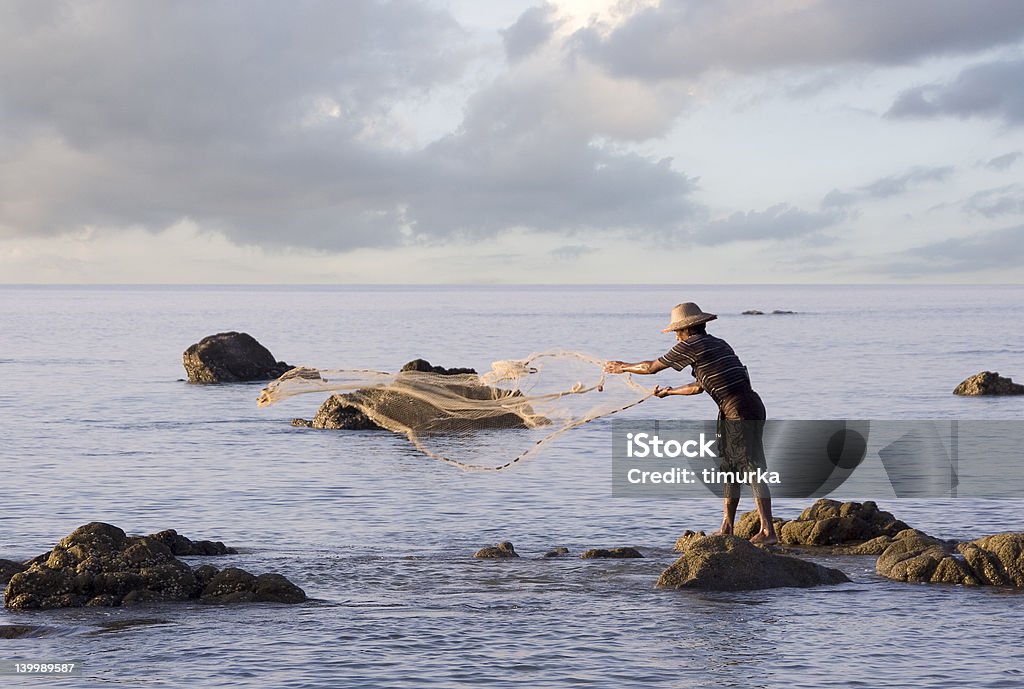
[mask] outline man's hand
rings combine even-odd
[[[612,374],[619,374],[623,373],[623,369],[626,365],[625,362],[619,361],[607,361],[604,367],[604,372]]]
[[[673,387],[665,387],[655,386],[653,393],[657,398],[663,398],[673,393]]]

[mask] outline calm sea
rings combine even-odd
[[[41,637],[0,641],[0,659],[80,660],[84,675],[60,680],[59,686],[446,687],[554,686],[741,687],[1016,687],[1024,684],[1020,631],[1024,596],[1008,591],[899,584],[876,577],[872,558],[831,559],[855,581],[838,587],[729,594],[661,591],[652,587],[680,531],[716,527],[720,506],[713,500],[665,501],[611,498],[610,421],[601,420],[564,436],[548,452],[508,473],[465,473],[412,452],[402,439],[379,433],[321,432],[290,427],[290,417],[312,415],[320,399],[303,395],[262,411],[254,403],[260,385],[205,387],[184,384],[180,352],[208,333],[247,330],[287,362],[321,367],[393,369],[418,356],[440,365],[489,368],[489,362],[556,347],[633,360],[657,357],[673,343],[660,329],[674,303],[691,300],[721,315],[712,330],[730,341],[750,370],[772,418],[1024,419],[1024,398],[964,399],[950,393],[959,380],[986,368],[1024,381],[1024,288],[1019,286],[851,287],[838,286],[538,287],[196,287],[1,287],[0,297],[0,558],[24,558],[43,552],[80,524],[101,519],[138,534],[173,528],[190,537],[220,539],[244,552],[212,563],[284,573],[306,590],[312,600],[303,606],[161,606],[18,613],[0,610],[0,623],[45,626]],[[883,500],[881,505],[913,525],[943,537],[962,538],[1024,528],[1024,502],[961,500]],[[646,418],[714,418],[712,402],[702,397],[650,400],[635,411]],[[634,561],[535,560],[550,547],[583,548],[634,545],[648,556]],[[473,550],[508,538],[524,558],[512,562],[474,561]],[[741,316],[750,308],[794,310],[795,316]],[[808,502],[780,501],[775,512],[793,518]],[[46,682],[2,676],[2,686],[44,686]],[[680,375],[666,370],[656,381],[671,385]]]

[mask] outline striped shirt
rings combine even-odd
[[[665,365],[681,371],[688,366],[692,366],[692,373],[701,386],[720,406],[723,400],[734,394],[750,391],[750,383],[747,371],[729,344],[721,339],[705,333],[697,333],[678,343],[658,360]]]

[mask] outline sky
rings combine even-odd
[[[1005,0],[746,0],[564,0],[357,0],[335,1],[0,0],[0,283],[665,283],[1021,283],[1024,270],[1024,3]]]

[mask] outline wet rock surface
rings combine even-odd
[[[59,542],[50,552],[33,559],[27,569],[12,576],[5,591],[5,606],[14,609],[42,609],[89,606],[108,607],[148,602],[198,600],[203,602],[265,601],[293,603],[306,599],[302,590],[279,575],[248,576],[248,596],[225,597],[227,593],[238,593],[243,590],[237,587],[230,592],[224,591],[217,569],[209,565],[193,569],[175,556],[175,548],[181,555],[226,554],[234,551],[218,542],[189,540],[170,530],[149,536],[128,536],[116,526],[99,522],[94,522],[80,527]],[[228,567],[229,577],[243,570]]]
[[[587,550],[579,556],[583,559],[624,559],[643,558],[643,556],[636,548],[630,547],[617,547],[608,549],[600,548],[591,549]]]
[[[661,588],[735,591],[787,587],[808,587],[850,582],[849,578],[841,571],[791,556],[774,554],[765,549],[753,545],[746,540],[735,536],[705,536],[693,534],[678,541],[676,548],[681,554],[678,560],[661,573],[656,586]]]
[[[962,396],[986,396],[1019,395],[1024,394],[1024,385],[1016,383],[1010,378],[1002,377],[997,372],[984,371],[962,381],[954,390],[954,394]]]
[[[876,564],[876,573],[891,579],[910,582],[997,586],[1024,588],[1024,533],[1011,532],[992,535],[959,544],[934,538],[920,532],[910,531],[898,536],[880,555]]]
[[[513,545],[510,541],[505,541],[495,545],[482,548],[474,554],[474,558],[485,559],[497,559],[518,558],[519,556],[516,552]]]
[[[10,560],[0,559],[0,587],[5,587],[10,578],[16,574],[27,569],[28,565],[23,563]]]
[[[284,362],[276,360],[270,351],[249,334],[231,331],[205,337],[185,350],[183,354],[183,364],[190,383],[208,384],[271,380],[280,376],[293,367]]]

